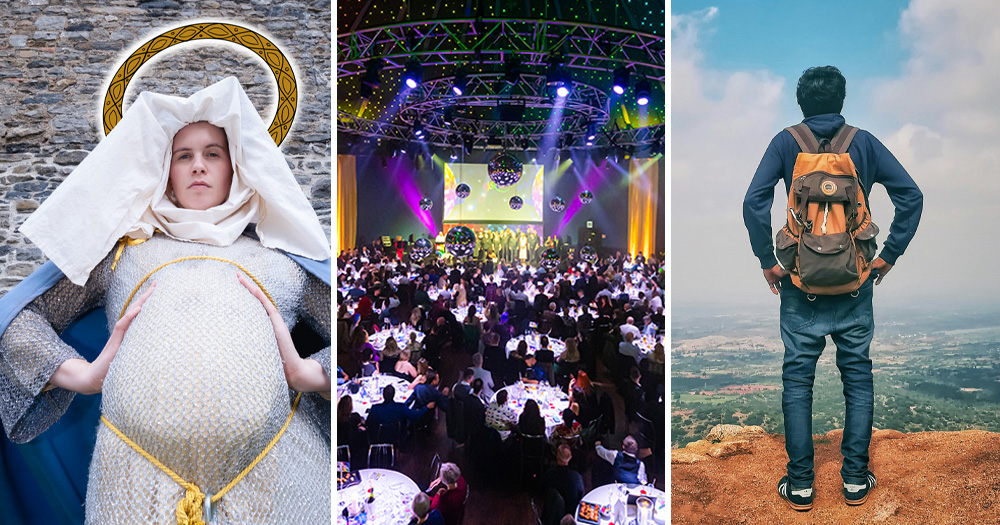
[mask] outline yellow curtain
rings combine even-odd
[[[337,155],[338,186],[337,191],[337,218],[338,216],[336,243],[334,250],[335,255],[339,255],[340,251],[354,248],[356,243],[357,211],[356,164],[356,157],[352,155]]]
[[[629,194],[628,217],[629,221],[628,238],[628,251],[634,256],[640,251],[647,257],[653,253],[657,231],[658,181],[658,166],[659,158],[649,159],[640,159],[632,158],[629,167]]]

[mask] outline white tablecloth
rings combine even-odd
[[[659,525],[667,523],[666,496],[664,492],[651,486],[637,485],[624,485],[613,483],[594,488],[583,497],[581,502],[603,505],[607,505],[610,509],[610,518],[614,518],[613,509],[618,497],[618,487],[622,486],[626,488],[629,494],[646,496],[653,501],[653,512],[651,516],[651,523]],[[636,505],[628,505],[628,512],[630,519],[629,525],[636,523]],[[589,525],[589,523],[579,519],[579,505],[573,517],[578,525]],[[609,518],[601,518],[600,525],[605,525],[611,521]]]
[[[525,335],[510,339],[506,346],[506,353],[508,357],[516,350],[520,341],[524,340],[528,342],[528,353],[532,354],[540,348],[540,337],[537,333],[533,335]],[[565,343],[561,340],[549,337],[549,349],[553,351],[554,359],[558,358],[561,353],[565,350]]]
[[[395,402],[405,402],[412,392],[408,389],[409,381],[393,376],[382,375],[361,378],[357,382],[361,384],[361,389],[356,393],[350,394],[346,384],[338,386],[338,398],[343,395],[351,395],[353,406],[353,411],[366,419],[371,406],[383,402],[382,389],[390,383],[395,389]]]
[[[359,471],[362,482],[337,492],[338,502],[336,517],[338,525],[347,525],[351,523],[342,513],[352,502],[362,503],[367,497],[366,492],[371,488],[374,499],[370,505],[367,520],[367,525],[403,525],[408,524],[413,515],[411,511],[413,498],[420,490],[415,482],[403,474],[392,470],[380,469],[364,469]]]
[[[538,403],[541,414],[545,421],[547,436],[551,435],[556,426],[562,423],[562,413],[569,405],[568,395],[555,387],[551,387],[546,383],[538,385],[526,384],[520,382],[504,387],[501,391],[508,391],[508,400],[507,404],[519,418],[524,410],[524,404],[526,400],[533,399]],[[500,431],[501,436],[504,440],[509,436],[510,431]],[[495,393],[493,399],[497,398]]]

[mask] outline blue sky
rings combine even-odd
[[[711,6],[719,9],[712,25],[705,33],[702,47],[706,66],[726,70],[767,70],[785,79],[787,89],[794,90],[795,82],[805,68],[821,65],[834,65],[840,69],[848,80],[849,94],[858,95],[866,89],[868,79],[897,75],[906,56],[898,27],[899,17],[909,2],[896,0],[826,2],[781,0],[734,0],[713,2],[673,0],[671,9],[674,15],[698,11]],[[783,101],[782,110],[786,118],[801,118],[793,97]],[[848,106],[848,111],[861,109]]]
[[[845,2],[719,0],[711,3],[675,0],[671,4],[671,206],[672,298],[676,305],[711,302],[716,305],[778,304],[765,285],[757,259],[752,255],[742,219],[742,197],[768,143],[781,129],[802,119],[795,102],[795,83],[804,68],[829,64],[840,68],[847,79],[846,120],[878,137],[909,172],[924,193],[924,212],[914,240],[878,289],[875,300],[899,304],[965,304],[1000,305],[1000,280],[994,267],[1000,258],[1000,244],[981,241],[983,224],[1000,223],[1000,140],[1000,104],[996,104],[1000,66],[1000,13],[996,0],[928,0]],[[883,242],[893,218],[893,207],[884,189],[876,184],[870,199]],[[774,205],[772,232],[784,224],[780,205]],[[776,188],[776,201],[784,200],[783,188]]]

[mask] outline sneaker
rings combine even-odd
[[[797,511],[807,511],[812,509],[813,505],[813,488],[811,487],[800,489],[791,488],[788,476],[784,476],[779,482],[778,487],[778,492],[782,499],[786,501],[791,508]]]
[[[843,485],[843,493],[845,498],[845,502],[849,505],[856,506],[861,505],[865,503],[871,490],[875,487],[877,483],[875,475],[868,471],[866,483],[862,484],[853,484],[845,482]]]

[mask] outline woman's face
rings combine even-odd
[[[224,203],[228,197],[232,181],[233,171],[226,134],[224,130],[207,122],[196,122],[186,126],[176,133],[173,142],[169,178],[175,200],[178,206],[187,209],[206,210]]]

